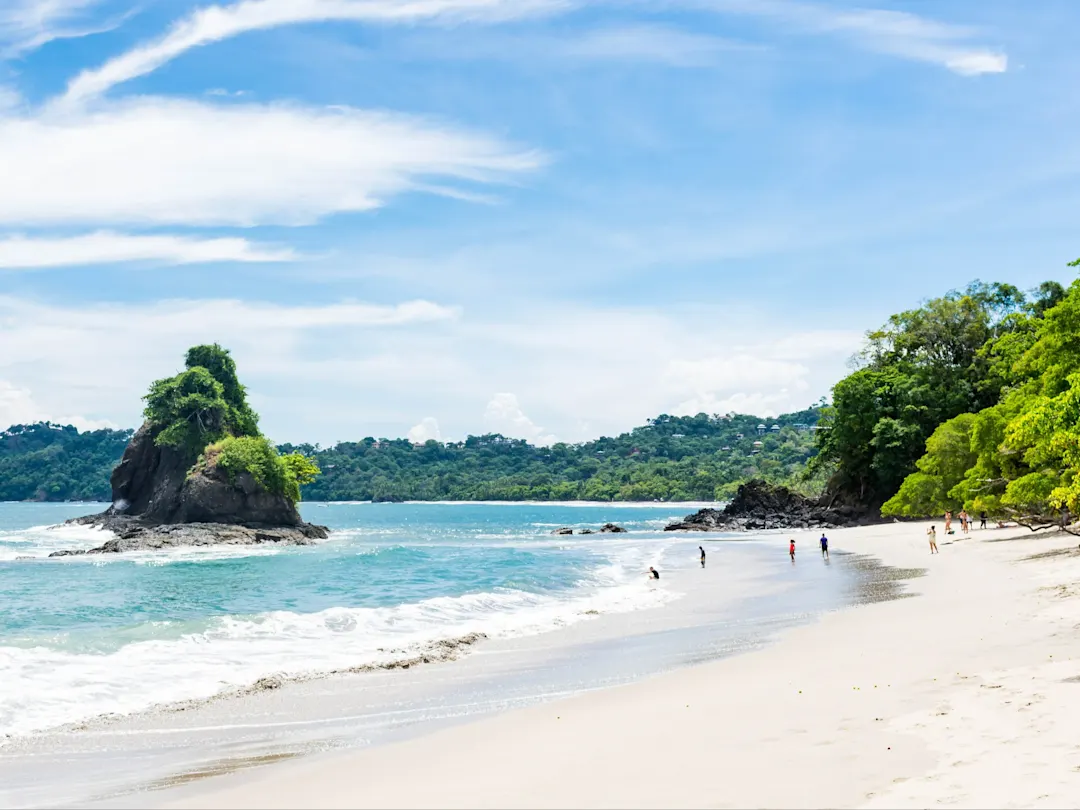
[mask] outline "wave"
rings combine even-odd
[[[338,672],[390,667],[419,658],[439,659],[435,652],[457,639],[504,638],[542,633],[600,616],[658,606],[680,596],[666,586],[654,587],[640,578],[643,560],[658,561],[664,550],[653,547],[627,550],[621,559],[601,566],[575,589],[557,594],[505,589],[375,608],[332,608],[308,615],[283,610],[248,616],[227,616],[184,623],[159,622],[125,630],[121,646],[104,654],[64,648],[63,639],[20,639],[18,645],[0,648],[0,734],[10,738],[83,722],[102,715],[125,715],[163,705],[203,700],[251,687],[266,679],[297,680]]]

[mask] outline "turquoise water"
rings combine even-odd
[[[645,587],[642,574],[649,565],[660,567],[675,538],[660,531],[666,523],[693,510],[686,505],[382,504],[304,504],[305,519],[331,527],[331,539],[316,546],[277,549],[224,547],[47,560],[49,551],[98,545],[108,536],[84,527],[47,528],[70,517],[101,510],[100,505],[0,504],[0,722],[0,735],[18,736],[108,713],[127,713],[174,701],[205,698],[231,688],[244,687],[271,673],[298,676],[405,658],[433,642],[479,632],[498,638],[540,633],[605,614],[654,607],[679,596],[663,587]],[[609,520],[631,530],[625,535],[551,536],[557,526],[597,528]]]

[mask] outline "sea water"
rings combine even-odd
[[[805,548],[796,563],[788,559],[786,535],[665,534],[664,525],[698,508],[701,504],[306,504],[300,509],[307,520],[331,527],[330,538],[310,547],[208,547],[49,559],[51,551],[98,546],[110,536],[98,530],[58,523],[104,508],[94,504],[0,504],[0,807],[141,806],[145,790],[196,782],[204,776],[319,751],[378,744],[455,722],[636,679],[757,648],[787,628],[844,605],[897,594],[888,573],[838,547],[832,562]],[[458,649],[455,661],[397,668],[419,656],[442,661],[446,643],[477,636],[484,640]],[[579,534],[609,522],[624,526],[626,534]],[[708,550],[708,569],[698,566],[699,544]],[[645,576],[650,565],[663,572],[659,582]],[[551,534],[563,526],[576,529],[572,537]]]
[[[481,633],[491,639],[536,634],[601,615],[654,607],[678,596],[673,590],[642,588],[644,572],[650,564],[661,568],[674,536],[660,532],[665,523],[692,510],[688,505],[408,504],[303,504],[304,518],[331,528],[330,539],[312,547],[208,547],[49,559],[50,551],[97,546],[111,535],[82,526],[56,526],[68,518],[101,510],[101,504],[0,504],[0,741],[108,714],[132,713],[160,704],[211,697],[225,690],[248,686],[269,675],[296,677],[407,658],[431,643]],[[608,521],[630,530],[627,534],[551,535],[560,526],[597,529]]]

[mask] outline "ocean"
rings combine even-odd
[[[0,782],[0,805],[47,805],[120,795],[152,777],[162,781],[229,756],[252,758],[376,742],[412,729],[620,682],[754,647],[782,628],[857,600],[866,576],[857,566],[823,563],[811,547],[794,567],[786,557],[786,537],[664,534],[664,525],[697,509],[699,504],[304,503],[304,519],[330,527],[331,538],[312,547],[215,547],[48,559],[51,550],[94,547],[108,537],[97,530],[57,523],[105,508],[99,504],[0,504]],[[48,768],[82,762],[81,776],[71,770],[63,790],[41,782]],[[609,521],[628,529],[627,534],[552,535],[558,527],[597,529]],[[182,715],[194,731],[175,728],[175,707],[208,707]],[[419,659],[438,661],[460,655],[462,660],[396,669]],[[699,571],[698,545],[708,547],[709,570]],[[268,682],[277,696],[270,705],[260,693]],[[661,571],[659,583],[645,577],[649,565]],[[94,789],[77,790],[81,778]]]

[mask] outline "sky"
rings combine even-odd
[[[979,278],[1030,287],[1045,279],[1073,280],[1067,262],[1080,256],[1080,56],[1067,32],[1080,29],[1076,0],[921,0],[857,3],[823,0],[251,0],[213,5],[177,0],[4,0],[0,5],[0,425],[49,420],[85,427],[137,426],[148,383],[179,371],[187,346],[217,341],[231,350],[266,433],[277,441],[332,443],[370,436],[454,440],[490,431],[538,442],[577,441],[625,431],[661,413],[779,413],[815,404],[845,372],[864,335],[895,312]]]

